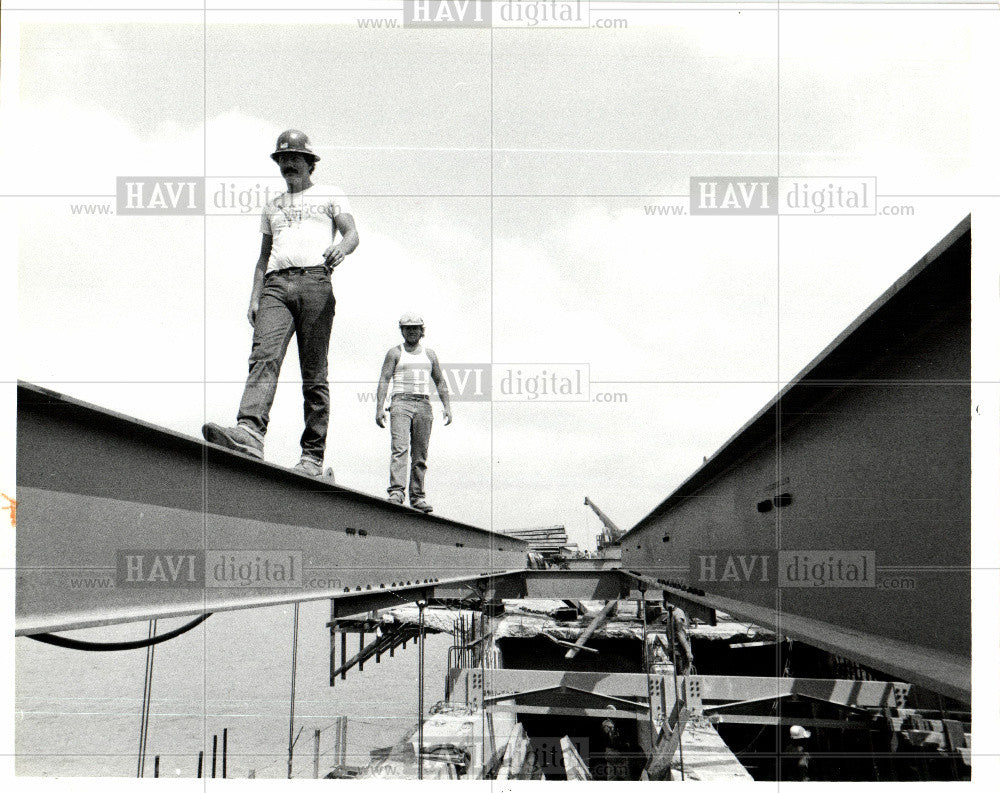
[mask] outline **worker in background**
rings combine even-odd
[[[630,741],[623,736],[614,720],[608,718],[601,721],[601,732],[595,747],[597,751],[591,754],[593,760],[591,770],[595,780],[618,781],[627,781],[638,778],[638,773],[633,767],[639,754],[638,748],[632,745]]]
[[[392,400],[389,407],[391,436],[390,482],[388,489],[388,501],[403,505],[408,474],[410,506],[425,513],[433,511],[425,496],[424,483],[433,417],[430,402],[430,381],[434,383],[443,406],[443,418],[446,426],[452,422],[449,393],[435,351],[420,344],[425,332],[422,316],[407,312],[398,322],[404,344],[390,348],[385,356],[377,389],[375,421],[379,427],[385,427],[385,403],[391,380],[392,386]]]
[[[603,769],[593,768],[595,778],[606,780],[618,780],[625,781],[629,779],[627,759],[624,750],[624,743],[614,721],[610,719],[604,719],[601,724],[601,738],[603,745]],[[598,774],[599,770],[604,772]]]
[[[692,668],[694,660],[689,631],[689,620],[683,609],[672,605],[667,605],[667,613],[660,619],[667,623],[668,635],[674,643],[672,650],[676,661],[678,674],[685,674]]]
[[[792,725],[789,729],[789,741],[782,754],[783,768],[782,779],[790,781],[810,781],[810,763],[811,759],[806,744],[811,735],[810,731],[800,725]]]
[[[291,128],[280,135],[272,155],[288,188],[264,206],[261,221],[262,244],[255,271],[247,318],[254,330],[247,379],[234,428],[210,423],[203,426],[203,435],[209,441],[262,460],[266,433],[280,369],[293,334],[296,338],[302,381],[305,428],[301,438],[301,457],[294,470],[313,476],[322,476],[330,409],[328,378],[328,352],[336,303],[331,286],[331,274],[360,243],[348,200],[338,187],[314,184],[311,177],[320,158],[312,151],[307,134]]]

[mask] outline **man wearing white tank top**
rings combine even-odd
[[[377,389],[375,419],[378,426],[385,428],[385,403],[391,380],[392,386],[392,401],[390,405],[391,453],[388,501],[403,505],[409,467],[409,500],[412,507],[426,513],[434,509],[425,499],[424,483],[432,422],[432,412],[430,404],[430,384],[433,380],[443,405],[443,417],[446,426],[452,422],[449,394],[436,353],[420,344],[424,334],[424,321],[418,314],[406,313],[398,323],[405,343],[390,349],[385,356]]]

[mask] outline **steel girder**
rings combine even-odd
[[[482,669],[452,668],[449,673],[451,683],[450,690],[470,704],[478,706],[496,704],[520,698],[534,698],[533,706],[545,706],[537,699],[560,692],[575,692],[582,696],[588,695],[622,705],[625,700],[636,700],[627,704],[645,706],[647,700],[654,721],[665,718],[675,707],[674,682],[672,676],[635,673],[573,672],[554,670],[535,670],[494,668]],[[774,677],[747,677],[716,675],[683,675],[678,677],[678,690],[685,705],[693,715],[723,714],[724,707],[745,703],[775,700],[795,696],[859,711],[880,711],[904,707],[909,688],[908,684],[896,682]]]
[[[341,615],[431,596],[432,585],[461,584],[526,567],[527,543],[448,519],[422,513],[248,457],[25,383],[18,384],[16,634],[21,635],[324,598],[342,599]]]
[[[832,342],[819,356],[681,485],[621,539],[623,567],[689,592],[701,590],[718,607],[739,615],[967,702],[971,699],[971,217],[966,217]]]
[[[664,598],[669,601],[674,594],[774,631],[777,636],[792,638],[886,673],[900,680],[916,684],[966,703],[971,703],[971,670],[968,660],[959,655],[845,628],[839,625],[783,612],[778,609],[712,594],[697,595],[689,592],[676,592],[672,587],[664,586]]]

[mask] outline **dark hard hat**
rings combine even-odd
[[[310,146],[309,138],[304,132],[294,129],[290,129],[283,132],[277,139],[275,151],[270,155],[272,159],[276,161],[279,154],[284,153],[300,153],[309,157],[315,162],[319,161],[320,157],[314,153]]]

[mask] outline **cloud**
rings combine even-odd
[[[505,361],[587,361],[597,379],[653,380],[663,382],[715,379],[736,380],[773,377],[776,323],[775,298],[774,218],[709,219],[649,217],[636,202],[591,200],[571,214],[565,210],[565,202],[532,199],[504,210],[514,234],[499,239],[495,281],[498,331]]]
[[[912,218],[697,218],[648,215],[644,207],[672,201],[652,197],[701,173],[773,173],[777,137],[775,31],[763,15],[677,15],[675,28],[633,28],[613,40],[595,31],[503,32],[490,70],[484,40],[463,39],[465,59],[454,57],[452,36],[373,40],[345,27],[210,27],[211,103],[206,124],[190,121],[203,112],[201,85],[172,73],[168,96],[146,91],[167,59],[164,49],[143,46],[172,31],[110,27],[61,48],[56,66],[44,67],[39,46],[20,108],[0,128],[7,191],[29,195],[112,195],[116,175],[208,174],[214,179],[281,188],[267,155],[297,106],[323,155],[316,179],[346,188],[361,231],[362,245],[333,276],[339,306],[330,350],[335,399],[329,458],[343,481],[377,494],[384,486],[388,439],[374,427],[369,393],[402,311],[421,310],[428,322],[428,341],[446,362],[583,362],[605,389],[629,393],[623,406],[460,407],[453,427],[435,429],[430,476],[445,514],[501,526],[553,521],[589,494],[625,525],[662,498],[791,377],[968,210],[953,203],[926,206]],[[70,199],[33,197],[19,200],[19,375],[191,435],[204,419],[232,421],[246,373],[251,331],[244,317],[260,241],[256,213],[188,219],[72,215]],[[921,194],[984,184],[991,171],[969,167],[968,144],[951,140],[970,123],[972,97],[990,95],[977,84],[963,85],[972,61],[948,59],[970,39],[990,52],[967,16],[947,17],[948,44],[934,38],[941,15],[923,14],[918,36],[894,36],[897,15],[876,30],[850,28],[856,16],[798,13],[782,18],[781,135],[783,173],[876,173],[882,187],[914,187]],[[268,459],[292,464],[297,456],[301,406],[294,346],[286,359],[268,440]],[[305,43],[281,72],[298,76],[310,106],[275,82],[272,66],[251,55],[273,34]],[[369,68],[330,83],[315,54],[331,52],[344,62],[368,52]],[[186,67],[205,77],[200,26],[187,27]],[[88,63],[106,85],[118,80],[129,90],[85,92]],[[489,147],[536,148],[538,152],[451,151]],[[343,115],[329,112],[331,97],[342,101]],[[982,135],[973,142],[987,152],[993,143]],[[28,138],[41,157],[23,155]],[[138,77],[128,69],[149,60]],[[536,191],[536,198],[500,195]]]

